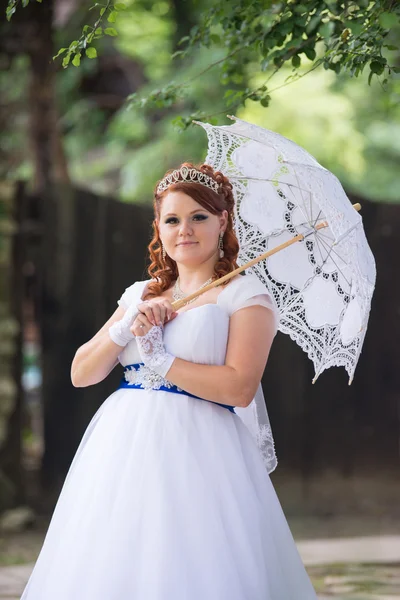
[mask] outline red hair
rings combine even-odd
[[[232,191],[232,186],[227,177],[206,164],[196,167],[190,163],[184,163],[178,168],[186,167],[190,169],[195,169],[206,174],[219,184],[219,191],[215,192],[210,188],[198,183],[189,183],[182,180],[170,186],[162,194],[157,194],[157,185],[154,194],[154,219],[152,224],[153,232],[153,237],[148,247],[151,262],[148,268],[148,274],[154,281],[150,283],[147,290],[146,297],[153,297],[161,295],[165,290],[169,289],[178,276],[178,269],[175,261],[167,255],[163,260],[162,253],[162,246],[156,221],[160,219],[161,205],[163,197],[170,191],[182,191],[211,213],[217,215],[227,209],[228,215],[228,222],[223,238],[224,257],[218,259],[214,267],[213,281],[238,268],[237,260],[239,245],[233,226],[233,218],[234,199]],[[165,176],[173,171],[169,170]]]

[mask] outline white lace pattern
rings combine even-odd
[[[145,390],[151,389],[158,390],[162,387],[171,388],[176,387],[172,383],[154,371],[146,365],[142,364],[135,368],[135,366],[127,367],[124,374],[124,377],[128,384],[133,385],[141,385]],[[177,387],[177,391],[182,392],[181,388]]]
[[[280,313],[279,330],[289,335],[308,355],[314,363],[316,378],[330,366],[345,366],[351,383],[360,354],[366,331],[376,276],[375,262],[363,229],[361,216],[352,206],[337,178],[305,150],[293,142],[276,133],[235,118],[232,126],[215,126],[199,122],[207,132],[209,144],[206,162],[226,175],[233,185],[235,198],[235,228],[240,248],[238,261],[241,265],[299,234],[306,235],[304,240],[253,266],[249,271],[255,273],[273,296]],[[329,226],[317,231],[315,226],[326,221]]]
[[[165,350],[163,338],[163,326],[154,326],[143,336],[136,336],[136,340],[140,356],[143,362],[148,367],[163,377],[164,377],[170,368],[175,359],[176,358]]]

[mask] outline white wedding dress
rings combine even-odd
[[[168,391],[121,388],[110,395],[99,408],[87,428],[67,475],[40,554],[21,600],[316,600],[316,595],[302,562],[259,450],[251,434],[237,414],[215,403]],[[199,363],[224,365],[230,314],[260,297],[260,283],[255,275],[246,275],[231,282],[218,294],[217,303],[188,308],[165,326],[164,339],[167,351],[180,358]],[[147,280],[128,287],[118,303],[125,307],[142,297]],[[127,365],[141,362],[134,339],[120,355],[120,363]]]

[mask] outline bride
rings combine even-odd
[[[104,401],[88,426],[71,465],[55,510],[41,551],[21,600],[316,600],[316,596],[299,554],[269,476],[273,467],[274,451],[266,460],[243,417],[251,411],[277,327],[277,314],[267,290],[254,274],[236,276],[227,283],[208,290],[176,312],[171,304],[235,269],[239,248],[232,221],[234,199],[228,178],[206,165],[197,167],[185,162],[178,170],[167,173],[155,189],[153,237],[149,245],[149,279],[136,282],[125,290],[113,315],[93,338],[77,350],[71,369],[72,383],[78,388],[101,382],[119,362],[125,368],[120,387]]]

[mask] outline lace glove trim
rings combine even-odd
[[[154,326],[143,336],[136,336],[137,347],[143,363],[155,372],[163,377],[165,377],[176,357],[167,352],[164,346],[163,337],[163,326]]]
[[[113,342],[120,346],[125,347],[129,342],[135,338],[135,335],[129,330],[132,324],[139,312],[137,309],[136,304],[132,304],[126,311],[124,315],[121,320],[117,321],[112,325],[110,327],[108,331],[109,335]]]

